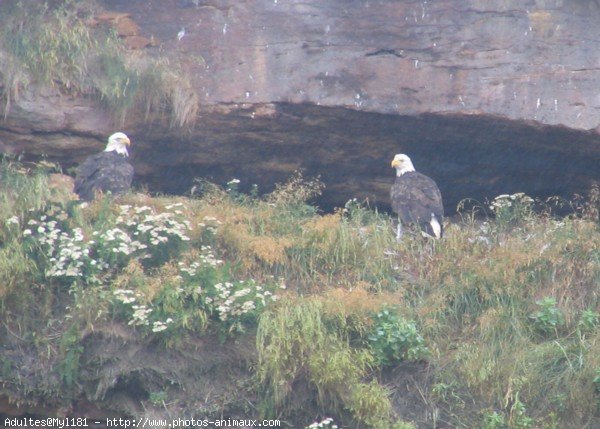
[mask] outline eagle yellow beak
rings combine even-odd
[[[129,138],[126,138],[122,139],[122,142],[128,146],[132,145],[131,144],[130,140]]]
[[[391,167],[395,168],[396,167],[400,166],[401,162],[399,160],[395,159],[394,159],[391,164]]]

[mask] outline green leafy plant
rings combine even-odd
[[[533,213],[533,206],[534,200],[523,193],[516,193],[511,195],[506,194],[497,196],[489,207],[494,214],[497,224],[501,227],[506,227],[515,225],[524,220],[528,219]]]
[[[149,401],[154,405],[162,405],[168,398],[168,396],[167,392],[163,391],[157,391],[153,392],[150,392],[149,397]]]
[[[215,257],[214,250],[209,246],[203,245],[200,253],[191,253],[177,263],[178,275],[171,276],[169,282],[162,285],[161,289],[149,299],[144,293],[142,284],[146,281],[146,274],[140,272],[130,277],[127,284],[113,292],[116,313],[127,319],[129,325],[138,326],[155,334],[165,331],[171,340],[175,332],[187,330],[203,331],[211,319],[219,328],[220,333],[226,335],[243,332],[255,325],[258,318],[267,305],[277,299],[276,291],[283,286],[272,283],[258,283],[252,279],[247,280],[236,278],[231,267]]]
[[[533,327],[539,334],[546,335],[554,333],[554,334],[558,335],[558,330],[562,328],[565,324],[564,317],[561,310],[555,306],[557,303],[555,297],[546,297],[535,302],[538,307],[537,311],[529,315],[529,318],[532,322]]]
[[[190,228],[189,222],[181,217],[177,204],[167,206],[164,211],[158,212],[147,206],[137,206],[121,205],[119,214],[111,221],[104,222],[88,234],[79,226],[74,225],[74,221],[66,211],[51,206],[36,218],[31,218],[26,222],[27,226],[22,232],[25,238],[28,251],[34,259],[45,264],[45,277],[61,279],[70,284],[73,279],[79,279],[87,283],[99,283],[100,277],[104,277],[125,266],[131,259],[137,259],[148,265],[156,266],[162,264],[181,253],[190,239],[186,234]]]
[[[578,322],[578,331],[581,333],[589,333],[593,332],[597,329],[600,324],[600,314],[596,311],[589,309],[585,309],[581,314],[580,319]]]
[[[367,351],[351,348],[346,340],[340,335],[333,320],[329,320],[324,310],[323,302],[317,299],[302,299],[294,301],[289,300],[261,314],[257,335],[258,361],[258,377],[267,391],[265,407],[272,407],[272,412],[295,399],[305,401],[300,397],[296,396],[294,387],[301,376],[308,383],[307,387],[316,391],[316,397],[321,407],[332,409],[338,412],[349,411],[353,418],[371,428],[392,428],[391,414],[390,391],[375,380],[366,383],[367,370],[373,363],[373,356]]]
[[[597,368],[595,372],[595,377],[593,378],[593,382],[596,394],[600,394],[600,368]]]
[[[57,370],[60,378],[65,385],[69,387],[76,383],[76,382],[80,368],[80,358],[84,350],[83,346],[79,342],[79,333],[76,325],[72,325],[63,335],[60,342],[60,350],[62,354],[62,360],[60,360],[57,366]]]
[[[457,382],[454,381],[447,383],[440,381],[434,384],[431,389],[431,393],[433,398],[444,403],[451,410],[464,408],[465,404],[465,400],[460,396],[459,391],[460,387]]]
[[[488,412],[484,413],[483,420],[483,424],[482,429],[506,429],[507,427],[506,421],[504,415],[494,411],[492,412]]]
[[[374,315],[374,324],[371,333],[367,336],[368,340],[369,346],[379,364],[383,366],[392,365],[402,361],[413,361],[425,358],[429,354],[424,339],[418,331],[415,322],[406,320],[400,316],[392,309],[385,309]]]
[[[527,415],[527,411],[524,403],[520,400],[519,395],[519,391],[515,395],[513,404],[511,405],[509,415],[509,426],[514,429],[525,429],[533,427],[535,423],[535,420]]]

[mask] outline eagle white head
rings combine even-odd
[[[105,152],[115,151],[119,154],[124,156],[128,156],[127,146],[130,146],[131,142],[127,135],[121,132],[118,132],[111,135],[108,140],[108,143],[105,149]]]
[[[392,161],[391,166],[396,169],[396,176],[400,176],[405,173],[415,171],[415,169],[410,159],[407,155],[403,154],[396,154]]]

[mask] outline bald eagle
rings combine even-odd
[[[111,135],[108,140],[108,143],[104,151],[89,157],[77,168],[74,189],[81,199],[86,201],[90,201],[94,199],[97,192],[107,193],[108,191],[114,195],[124,193],[130,189],[131,184],[134,172],[133,166],[127,161],[128,153],[127,148],[130,144],[129,138],[123,132],[118,132]]]
[[[442,220],[443,216],[443,206],[441,193],[437,185],[431,178],[416,171],[409,157],[404,154],[396,154],[390,166],[396,169],[396,179],[390,190],[391,203],[393,211],[398,214],[399,219],[396,236],[399,241],[402,235],[402,224],[418,224],[425,235],[441,239],[443,232]]]

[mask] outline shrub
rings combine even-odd
[[[532,322],[533,327],[539,334],[546,335],[554,333],[558,337],[558,330],[562,328],[565,324],[564,317],[561,310],[556,307],[556,299],[552,297],[546,297],[535,302],[539,309],[535,312],[529,315],[529,317]]]
[[[231,267],[215,257],[212,249],[208,246],[202,246],[200,257],[189,265],[179,262],[179,269],[183,280],[182,287],[197,305],[224,325],[228,332],[243,332],[247,327],[255,325],[259,316],[268,304],[275,301],[278,297],[276,293],[278,289],[285,288],[284,284],[266,283],[259,284],[253,279],[243,280],[234,278]]]
[[[181,218],[181,214],[176,205],[167,206],[165,211],[159,213],[147,206],[134,207],[127,205],[118,206],[120,211],[113,221],[103,222],[87,234],[64,209],[51,206],[36,218],[29,219],[26,223],[28,227],[22,231],[28,253],[45,268],[44,273],[47,278],[57,278],[69,283],[75,279],[88,283],[99,283],[101,277],[105,277],[126,265],[132,259],[143,261],[149,265],[159,265],[180,254],[189,238],[186,234],[190,229],[189,221]]]
[[[510,195],[506,194],[495,197],[494,201],[489,206],[495,216],[496,223],[501,227],[506,227],[513,226],[531,217],[533,213],[533,199],[523,193],[518,193]]]
[[[285,408],[301,409],[305,406],[300,397],[293,395],[300,381],[308,384],[307,388],[316,392],[319,406],[339,412],[350,412],[353,418],[369,427],[378,428],[388,428],[392,426],[389,396],[390,392],[375,381],[365,382],[368,367],[372,366],[373,360],[370,354],[350,347],[341,326],[334,320],[327,319],[321,300],[313,298],[286,301],[277,307],[263,313],[260,319],[257,335],[258,363],[257,373],[258,379],[265,388],[265,409],[272,413]]]
[[[308,179],[304,179],[302,171],[295,171],[289,179],[284,184],[276,184],[275,190],[266,197],[267,202],[280,206],[293,205],[302,205],[311,199],[321,195],[324,186],[319,177]]]
[[[483,424],[482,429],[506,429],[507,427],[504,415],[498,413],[495,411],[493,412],[485,412],[483,419]]]
[[[413,361],[425,358],[429,353],[427,347],[425,346],[423,337],[419,334],[414,321],[408,321],[404,319],[391,309],[385,309],[374,315],[374,324],[371,332],[368,336],[368,343],[378,363],[383,366],[393,365],[403,361]]]
[[[586,309],[581,313],[579,322],[578,323],[578,330],[580,334],[593,333],[597,329],[600,324],[600,314],[592,309]]]
[[[201,245],[200,251],[186,252],[175,265],[165,265],[158,270],[154,269],[150,275],[162,278],[158,285],[150,287],[148,279],[141,266],[132,266],[132,271],[116,282],[120,286],[113,291],[116,306],[115,311],[127,319],[129,324],[142,327],[148,332],[159,333],[164,331],[169,334],[166,338],[172,343],[175,339],[173,334],[187,330],[204,331],[209,321],[214,322],[221,334],[225,335],[243,332],[256,324],[258,317],[268,304],[277,299],[276,291],[285,286],[277,283],[258,283],[252,279],[241,279],[237,277],[232,267],[216,256],[213,248],[208,245]],[[205,228],[213,230],[213,226],[204,224]]]
[[[595,392],[598,395],[600,395],[600,368],[597,368],[595,372],[595,377],[594,375],[593,381]]]

